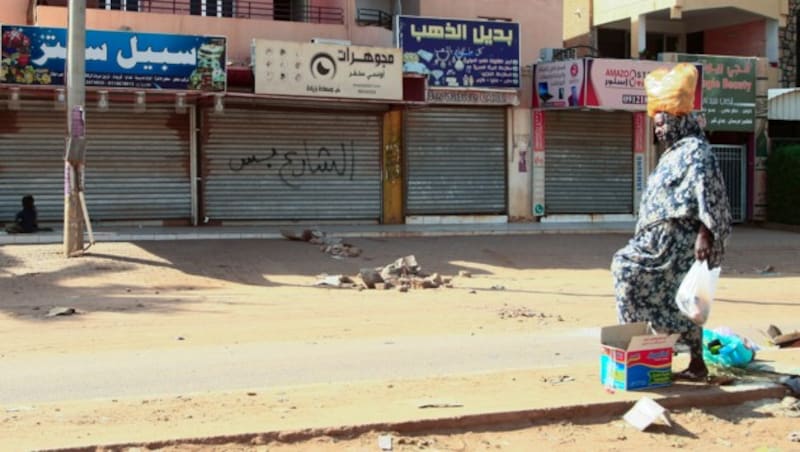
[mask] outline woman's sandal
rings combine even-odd
[[[673,381],[678,381],[678,380],[694,382],[703,382],[708,381],[709,377],[708,371],[702,372],[697,372],[687,369],[677,373],[673,373]]]

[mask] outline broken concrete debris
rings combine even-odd
[[[536,311],[526,307],[514,307],[506,305],[498,311],[498,315],[502,319],[529,318],[544,320],[547,319],[554,319],[562,323],[565,320],[559,315],[554,315]]]
[[[671,426],[666,409],[652,399],[647,397],[643,397],[624,415],[623,419],[638,430],[643,431],[655,422],[659,422],[671,428]]]
[[[770,325],[766,332],[772,343],[780,348],[785,348],[800,347],[800,331],[796,331],[791,333],[783,333],[776,325]]]
[[[325,232],[314,229],[305,229],[300,231],[281,230],[281,235],[290,240],[297,241],[302,241],[321,246],[320,250],[338,259],[359,256],[362,252],[360,248],[345,242],[340,238],[328,236]]]
[[[340,275],[331,275],[323,274],[318,276],[318,281],[313,285],[318,286],[322,286],[338,288],[355,288],[356,286],[355,281],[350,278],[346,276]]]
[[[81,312],[72,307],[55,307],[50,309],[46,316],[46,317],[67,316],[78,314]]]
[[[372,289],[383,290],[395,288],[401,292],[407,292],[411,289],[430,289],[444,287],[452,288],[452,278],[444,277],[437,273],[429,274],[423,272],[421,266],[414,255],[409,255],[397,259],[388,265],[381,267],[360,269],[358,277],[361,281],[361,285],[344,275],[320,275],[315,285],[342,288]]]

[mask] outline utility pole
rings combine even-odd
[[[66,257],[73,257],[82,254],[84,247],[83,239],[84,223],[84,214],[81,203],[82,199],[85,144],[85,96],[86,10],[86,0],[69,0],[68,9],[68,30],[66,74],[67,104],[67,130],[65,156],[64,192],[65,197],[64,212],[64,250]]]

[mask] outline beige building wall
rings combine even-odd
[[[592,0],[564,0],[563,5],[563,38],[565,47],[577,45],[582,45],[591,46],[593,44],[590,32],[592,25]]]
[[[787,0],[740,0],[736,1],[716,0],[653,0],[649,1],[635,0],[594,0],[594,25],[600,25],[637,17],[643,14],[666,9],[670,11],[671,18],[678,20],[683,12],[708,9],[733,7],[756,14],[776,19],[787,12]]]
[[[29,0],[0,0],[0,24],[17,25],[27,25],[28,23]]]

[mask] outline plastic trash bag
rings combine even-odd
[[[675,300],[680,311],[697,325],[700,326],[704,325],[708,319],[709,314],[721,269],[720,267],[710,270],[706,261],[695,261],[689,271],[684,278],[677,292]]]
[[[723,367],[735,367],[744,368],[755,359],[755,351],[754,347],[748,344],[748,340],[736,334],[727,334],[720,330],[714,330],[704,329],[703,334],[703,358],[707,363]]]

